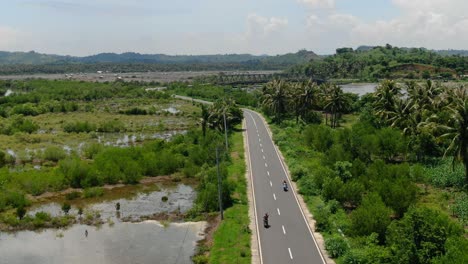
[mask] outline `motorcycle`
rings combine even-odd
[[[284,192],[288,192],[288,185],[285,183],[284,182],[283,187]]]
[[[266,214],[263,218],[263,223],[265,228],[268,228],[269,226],[268,220],[268,216]]]

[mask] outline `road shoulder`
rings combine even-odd
[[[245,117],[242,124],[243,133],[244,147],[244,153],[246,165],[246,171],[245,175],[247,182],[247,192],[249,204],[249,216],[250,222],[249,227],[251,231],[251,264],[262,264],[261,260],[258,239],[258,235],[256,218],[255,209],[254,199],[252,186],[251,169],[250,156],[247,131],[246,122]]]

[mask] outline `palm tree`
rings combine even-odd
[[[453,155],[453,160],[454,164],[458,161],[464,165],[465,171],[465,188],[468,192],[468,93],[467,89],[463,87],[460,87],[452,90],[450,98],[451,103],[446,106],[446,109],[450,115],[449,120],[437,120],[435,116],[421,125],[434,126],[436,130],[440,130],[443,134],[439,137],[442,139],[446,139],[450,140],[450,144],[446,150],[444,156],[448,154]]]
[[[302,84],[302,93],[301,93],[299,98],[299,102],[301,106],[300,111],[300,117],[304,119],[306,115],[315,105],[317,99],[318,93],[318,88],[316,83],[315,83],[311,80],[308,81]]]
[[[350,107],[350,103],[348,99],[345,95],[341,87],[340,87],[336,85],[332,85],[331,87],[331,91],[329,95],[326,99],[326,103],[325,108],[331,112],[331,127],[336,128],[338,124],[338,120],[340,115]]]
[[[373,107],[377,115],[385,122],[389,122],[390,114],[395,111],[395,101],[400,97],[401,93],[401,88],[393,81],[385,80],[378,86],[374,95],[375,99]]]
[[[218,130],[222,132],[225,130],[224,123],[224,117],[226,120],[227,128],[232,129],[236,125],[241,123],[242,119],[242,110],[237,106],[235,101],[231,98],[227,98],[216,101],[210,108],[209,111],[208,123],[210,127]]]
[[[274,121],[278,123],[282,122],[282,118],[286,112],[287,105],[288,99],[288,84],[281,80],[273,80],[272,82],[268,83],[265,89],[263,90],[264,94],[264,99],[262,104],[271,110],[274,115]]]

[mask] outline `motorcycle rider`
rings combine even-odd
[[[283,180],[283,186],[284,190],[288,190],[286,189],[288,188],[286,180]]]

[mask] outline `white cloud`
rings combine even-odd
[[[0,50],[7,50],[14,49],[16,44],[18,44],[21,36],[20,32],[12,28],[0,25]]]
[[[315,8],[334,8],[335,6],[335,0],[298,0],[298,2],[307,5],[308,7]]]
[[[389,43],[393,45],[409,47],[424,47],[438,49],[464,49],[468,48],[468,5],[468,1],[462,0],[454,0],[450,1],[442,0],[392,0],[393,4],[401,11],[400,15],[391,19],[368,22],[350,14],[338,13],[336,9],[326,14],[313,13],[307,17],[307,25],[309,38],[335,47],[344,46],[373,45],[382,45]],[[323,45],[320,49],[327,49]]]
[[[248,38],[255,38],[259,37],[266,38],[273,34],[285,29],[288,24],[288,20],[284,18],[270,17],[271,18],[261,16],[257,14],[250,14],[247,18],[247,30],[246,34]]]

